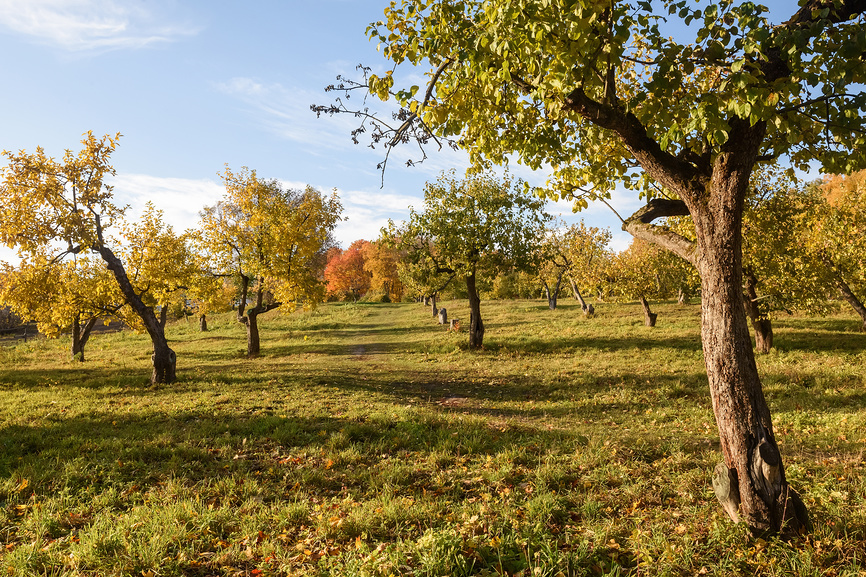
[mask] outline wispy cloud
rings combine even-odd
[[[365,135],[360,136],[361,145],[354,145],[350,134],[362,124],[363,119],[348,113],[344,113],[318,118],[310,109],[311,104],[325,104],[334,101],[334,94],[285,86],[279,83],[265,83],[253,78],[238,77],[215,84],[217,90],[243,103],[254,121],[263,130],[283,139],[301,143],[310,154],[333,156],[335,151],[357,150],[359,146],[366,146]],[[430,176],[451,168],[465,169],[468,165],[468,157],[465,153],[451,150],[445,145],[440,151],[434,143],[427,145],[428,158],[416,168]],[[424,155],[418,148],[411,145],[400,145],[391,151],[389,166],[403,166],[411,161],[418,162]],[[394,103],[383,103],[375,99],[362,100],[359,93],[346,103],[359,109],[367,108],[383,119],[389,119]],[[374,161],[372,166],[385,159],[386,149],[384,144],[378,144],[369,154]]]
[[[102,52],[111,50],[140,48],[154,44],[170,42],[184,36],[194,35],[199,31],[199,27],[167,22],[169,7],[162,11],[153,7],[155,3],[135,3],[119,0],[0,0],[0,26],[46,44],[54,45],[72,52]]]
[[[349,137],[350,125],[347,121],[334,123],[317,120],[316,115],[309,110],[312,103],[327,101],[327,96],[321,93],[294,87],[286,87],[278,83],[264,83],[252,78],[236,77],[227,81],[214,84],[217,90],[243,103],[261,129],[283,139],[299,142],[312,147],[330,150],[343,147],[347,144],[352,145]]]

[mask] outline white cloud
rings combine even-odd
[[[115,198],[118,204],[130,204],[130,210],[127,215],[132,221],[139,217],[147,201],[152,201],[155,207],[163,211],[166,223],[172,225],[177,232],[197,226],[199,212],[204,206],[215,204],[225,192],[224,186],[216,181],[205,179],[168,178],[137,174],[119,174],[108,183],[114,186]]]
[[[130,208],[127,215],[131,221],[139,218],[147,201],[152,201],[156,208],[163,211],[165,221],[178,232],[197,226],[201,209],[220,200],[225,192],[224,186],[216,180],[171,178],[137,174],[119,174],[110,182],[115,188],[115,198],[118,204],[128,204]],[[335,239],[345,247],[359,239],[373,240],[379,237],[380,229],[386,225],[389,218],[399,221],[407,218],[409,205],[421,205],[418,197],[382,191],[336,190],[343,206],[343,221],[339,223],[335,231]],[[308,184],[294,181],[279,180],[284,187],[294,189],[304,189]],[[323,187],[316,187],[327,192],[331,192]]]
[[[99,52],[119,49],[140,48],[159,43],[171,42],[182,36],[194,35],[199,31],[198,27],[166,22],[163,16],[155,14],[150,8],[152,4],[115,0],[0,0],[0,26],[35,39],[40,42],[58,46],[71,52]]]

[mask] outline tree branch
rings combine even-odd
[[[648,241],[674,253],[697,267],[698,255],[698,248],[696,243],[664,227],[650,224],[657,218],[673,216],[686,216],[690,214],[685,203],[680,200],[654,199],[636,212],[623,223],[622,230],[629,232],[632,236]]]

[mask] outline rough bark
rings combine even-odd
[[[655,327],[657,319],[657,313],[653,313],[650,308],[649,304],[645,297],[642,294],[639,299],[644,313],[644,322],[645,326],[651,327]]]
[[[701,324],[702,342],[711,396],[727,475],[716,471],[713,483],[720,501],[733,521],[741,520],[756,534],[791,534],[811,529],[806,509],[796,492],[788,485],[758,373],[743,302],[742,237],[742,216],[745,193],[764,133],[765,126],[732,119],[730,139],[704,174],[684,173],[664,179],[683,198],[695,225],[698,242],[690,244],[670,235],[666,229],[643,222],[653,210],[642,210],[625,222],[623,228],[640,234],[695,264],[701,276]],[[641,163],[655,178],[677,167],[653,160],[656,152],[644,153]]]
[[[745,291],[743,296],[745,309],[747,315],[752,325],[755,336],[755,348],[756,352],[763,354],[769,353],[773,345],[773,335],[771,319],[767,316],[766,312],[761,310],[756,288],[758,282],[756,277],[751,271],[747,271],[744,276],[745,280]]]
[[[484,327],[480,311],[480,298],[477,291],[474,270],[473,273],[466,276],[466,284],[469,297],[470,314],[469,339],[469,346],[473,349],[479,349],[483,346]]]
[[[82,327],[81,322],[80,315],[76,315],[73,321],[72,332],[72,350],[71,348],[72,359],[79,362],[84,362],[85,358],[84,353],[84,349],[91,333],[96,324],[98,319],[94,317],[89,318]]]
[[[152,307],[146,306],[128,278],[122,263],[109,248],[101,244],[96,244],[91,248],[100,255],[115,278],[128,304],[142,321],[147,332],[151,339],[153,347],[152,357],[153,367],[151,378],[151,384],[168,384],[174,382],[176,378],[176,353],[168,346],[163,329],[154,312]]]
[[[167,323],[168,308],[165,304],[160,306],[159,320],[160,326],[164,329]]]
[[[735,521],[741,518],[754,533],[763,534],[798,532],[809,528],[808,515],[798,496],[788,485],[774,434],[768,406],[761,387],[742,300],[743,273],[742,269],[741,232],[743,203],[748,180],[763,134],[763,126],[754,131],[744,127],[745,123],[735,123],[731,139],[715,162],[711,187],[712,195],[694,198],[690,208],[697,232],[698,262],[702,286],[702,342],[712,401],[720,436],[721,448],[730,479],[735,487],[726,498],[735,493],[739,499]]]
[[[576,283],[573,278],[569,274],[569,278],[574,296],[580,303],[583,311],[586,318],[591,318],[594,316],[595,310],[593,305],[586,303],[579,290]]]
[[[208,330],[207,319],[205,314],[199,316],[199,326],[200,332],[207,332]]]
[[[689,297],[685,290],[681,288],[679,289],[678,290],[677,301],[679,305],[683,305],[688,304],[688,301]]]

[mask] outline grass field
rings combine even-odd
[[[425,575],[866,575],[866,339],[853,316],[779,319],[775,326],[777,349],[758,360],[789,480],[802,494],[816,527],[812,535],[789,542],[757,539],[726,519],[711,490],[710,475],[720,455],[700,348],[698,306],[657,305],[658,327],[644,328],[639,305],[598,305],[598,317],[587,321],[570,301],[550,312],[542,301],[482,302],[487,330],[483,352],[466,351],[467,333],[448,333],[418,304],[329,304],[314,312],[262,318],[262,358],[246,360],[244,329],[228,315],[211,319],[209,333],[199,333],[195,321],[180,321],[167,329],[178,356],[178,383],[158,388],[148,385],[150,355],[148,338],[126,332],[92,337],[84,365],[68,361],[68,342],[38,340],[0,350],[0,575],[126,575],[140,577],[176,575]],[[444,302],[451,317],[469,318],[466,301]]]

